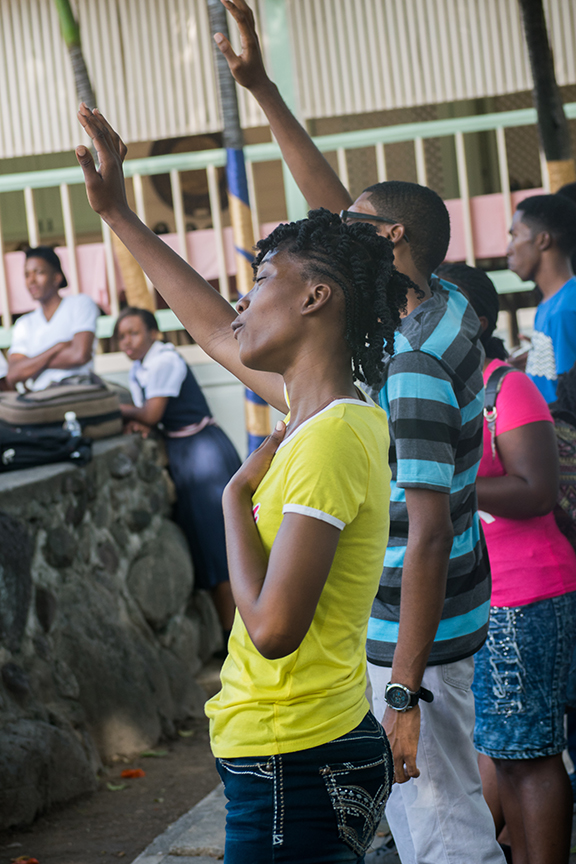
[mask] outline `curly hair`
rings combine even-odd
[[[492,335],[497,325],[499,310],[499,298],[494,284],[486,272],[479,268],[472,267],[464,263],[447,263],[437,268],[435,272],[438,277],[454,284],[464,293],[478,317],[486,317],[488,324],[480,338],[488,358],[505,360],[509,357],[502,340]]]
[[[304,263],[303,279],[319,277],[336,284],[342,291],[345,301],[345,338],[352,355],[352,370],[357,379],[371,386],[377,386],[382,379],[384,370],[383,351],[392,355],[394,350],[394,333],[400,322],[400,312],[406,308],[406,293],[408,288],[419,290],[409,278],[395,269],[393,262],[393,244],[378,234],[374,226],[361,222],[346,224],[336,215],[324,209],[311,210],[307,219],[279,226],[266,238],[256,244],[258,252],[253,265],[255,271],[268,253],[280,248]]]

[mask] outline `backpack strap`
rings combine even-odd
[[[498,366],[491,374],[485,386],[485,394],[483,414],[487,422],[488,428],[490,432],[492,457],[494,459],[496,455],[496,436],[495,431],[497,415],[496,401],[504,379],[508,373],[518,371],[510,366]]]

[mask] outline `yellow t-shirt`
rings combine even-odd
[[[213,754],[223,758],[269,755],[292,752],[322,745],[354,729],[370,708],[365,696],[365,643],[369,616],[381,575],[389,528],[390,471],[388,464],[388,427],[386,414],[374,404],[350,399],[338,399],[290,433],[279,447],[270,468],[253,496],[254,517],[265,549],[269,553],[285,513],[294,512],[330,522],[341,530],[335,557],[308,633],[297,650],[281,659],[267,660],[256,650],[237,611],[229,643],[229,654],[221,671],[222,690],[206,704]]]

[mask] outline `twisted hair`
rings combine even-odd
[[[337,285],[342,291],[345,302],[345,338],[352,355],[352,368],[356,379],[375,387],[381,382],[384,370],[383,350],[392,356],[394,349],[394,333],[400,322],[400,311],[405,309],[407,288],[417,288],[407,276],[398,272],[393,264],[393,244],[378,234],[373,226],[363,222],[344,224],[339,216],[324,209],[311,210],[307,219],[279,226],[266,238],[257,243],[258,252],[253,265],[255,271],[269,252],[280,249],[304,263],[302,279],[319,277]]]
[[[456,285],[464,293],[478,317],[485,317],[488,323],[487,327],[482,333],[480,338],[488,358],[505,360],[509,357],[502,340],[492,335],[496,328],[499,311],[499,297],[492,281],[485,271],[468,265],[464,263],[443,264],[436,269],[436,275]]]

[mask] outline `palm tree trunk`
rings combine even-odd
[[[538,117],[538,126],[541,144],[546,160],[551,192],[556,192],[563,184],[576,181],[576,171],[571,149],[570,133],[559,88],[555,76],[553,54],[550,46],[542,0],[519,0],[525,37],[528,50],[534,85],[533,98]]]
[[[82,49],[79,25],[74,16],[69,0],[54,0],[58,13],[62,35],[69,53],[73,71],[78,102],[85,102],[90,109],[96,107],[96,101]],[[113,243],[125,288],[126,298],[129,305],[148,309],[154,311],[155,305],[147,286],[143,272],[131,254],[121,242],[113,234]]]
[[[249,292],[253,284],[252,262],[254,242],[244,155],[243,151],[244,139],[239,116],[236,86],[226,60],[219,50],[214,45],[214,54],[218,76],[220,99],[224,126],[223,141],[227,156],[226,171],[229,206],[234,238],[237,270],[236,277],[237,291],[241,296]],[[246,426],[248,434],[248,449],[251,453],[259,446],[270,432],[270,411],[265,401],[251,391],[246,390],[245,405]],[[207,0],[211,29],[212,33],[221,32],[228,38],[228,26],[225,7],[218,0]]]
[[[58,13],[62,35],[70,56],[78,99],[79,102],[85,102],[90,109],[96,107],[96,101],[81,47],[80,29],[71,8],[69,0],[54,0]]]

